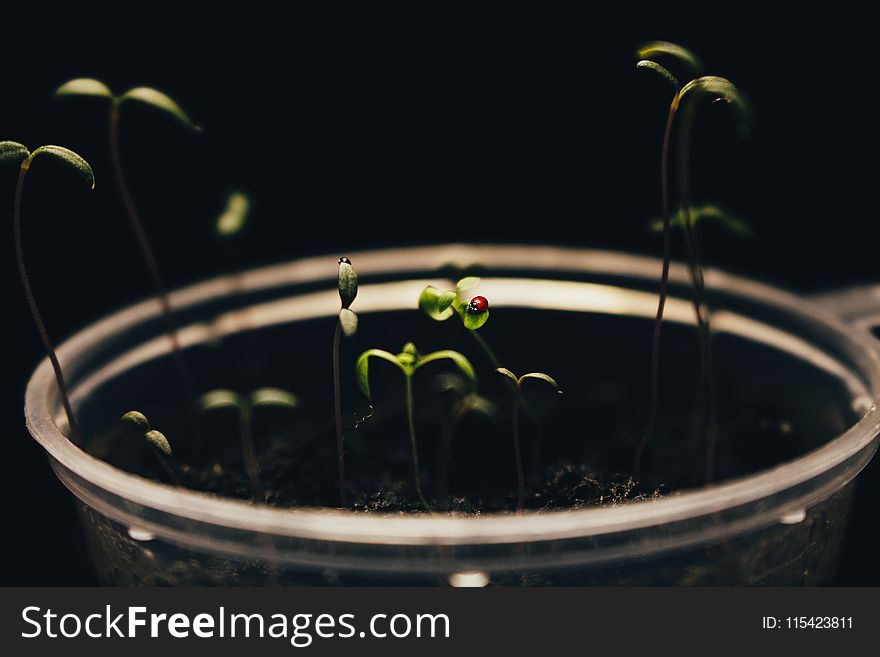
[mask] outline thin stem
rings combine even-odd
[[[334,390],[335,422],[338,463],[339,495],[340,507],[348,507],[345,477],[344,454],[344,440],[342,416],[341,397],[340,350],[340,345],[342,329],[341,321],[337,319],[336,327],[333,340],[332,355],[333,382]]]
[[[260,501],[265,501],[260,477],[259,466],[255,454],[253,440],[253,424],[252,420],[253,408],[251,404],[244,401],[239,410],[242,453],[243,459],[253,492],[255,500]]]
[[[689,174],[690,139],[694,110],[694,105],[688,104],[679,138],[679,175],[680,199],[684,229],[689,258],[689,266],[694,292],[694,304],[700,338],[701,367],[705,409],[705,425],[707,444],[705,471],[706,484],[711,483],[713,476],[718,433],[717,402],[714,386],[714,360],[711,345],[711,329],[708,308],[705,301],[705,286],[702,260],[693,224],[690,206]]]
[[[663,260],[658,297],[658,305],[653,330],[651,360],[651,400],[648,425],[639,443],[635,456],[634,475],[636,480],[640,480],[642,459],[648,442],[655,431],[659,412],[659,357],[662,322],[666,302],[671,255],[671,235],[668,171],[669,149],[673,125],[679,104],[679,96],[677,91],[669,108],[663,136],[661,155],[661,205],[663,228]]]
[[[415,429],[414,414],[414,404],[413,393],[412,374],[405,373],[405,401],[407,412],[408,427],[410,436],[415,478],[416,493],[419,499],[429,512],[433,512],[432,508],[425,498],[422,491],[420,470]]]
[[[176,325],[168,296],[155,255],[139,215],[123,171],[119,145],[119,101],[114,99],[110,110],[109,129],[110,152],[115,181],[120,193],[131,228],[135,235],[159,300],[168,335],[171,341],[173,356],[187,395],[191,397],[193,387],[183,358]]]
[[[24,261],[22,242],[21,219],[21,207],[24,183],[28,167],[24,165],[20,171],[17,183],[14,204],[14,237],[18,271],[28,305],[39,334],[52,366],[59,389],[69,426],[70,440],[78,446],[82,446],[78,426],[60,365],[40,312],[36,303]]]
[[[481,336],[478,331],[469,329],[465,328],[473,337],[489,359],[493,369],[501,368],[501,363],[485,340]]]
[[[169,481],[174,485],[178,487],[183,487],[183,484],[179,476],[176,474],[166,458],[155,450],[151,448],[152,454]]]
[[[523,512],[525,496],[525,487],[524,474],[520,447],[519,426],[519,421],[521,401],[521,388],[519,383],[517,383],[514,399],[512,427],[515,459],[517,474],[517,514],[521,515]]]

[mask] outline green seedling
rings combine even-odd
[[[226,241],[240,236],[246,229],[249,221],[251,210],[251,201],[247,195],[239,191],[234,191],[227,195],[225,208],[215,221],[215,233],[218,239]]]
[[[521,452],[519,432],[519,422],[520,408],[522,401],[522,391],[523,383],[530,379],[543,381],[551,386],[559,395],[563,394],[554,378],[544,373],[528,373],[518,377],[512,372],[505,368],[497,368],[496,372],[506,377],[514,383],[514,397],[512,417],[512,430],[517,477],[517,515],[523,512],[525,497],[525,480]]]
[[[706,223],[716,224],[730,234],[743,239],[750,239],[754,237],[754,229],[742,218],[734,215],[725,209],[715,204],[704,204],[691,207],[691,221],[696,229],[700,225]],[[680,209],[671,219],[670,228],[683,230],[685,225],[684,211]],[[661,233],[664,229],[662,218],[649,221],[648,227],[652,233]]]
[[[420,501],[429,512],[434,511],[424,496],[422,490],[414,416],[413,381],[414,374],[423,366],[435,361],[450,360],[467,380],[472,391],[476,389],[476,375],[473,367],[466,357],[460,353],[452,350],[441,350],[425,355],[419,354],[414,344],[410,342],[405,345],[400,353],[396,355],[380,349],[370,349],[362,353],[356,361],[356,375],[361,390],[372,406],[372,397],[369,380],[369,358],[378,358],[394,364],[403,374],[405,387],[405,402],[409,435],[411,446],[416,493]]]
[[[255,453],[253,435],[253,417],[256,409],[268,407],[282,408],[294,410],[300,407],[300,399],[295,395],[282,389],[270,387],[263,387],[255,390],[248,395],[242,395],[231,390],[219,389],[205,393],[198,398],[196,405],[198,411],[204,413],[215,411],[221,409],[232,409],[238,413],[242,457],[255,499],[264,499],[258,462]]]
[[[453,316],[458,316],[472,337],[476,340],[491,362],[493,367],[497,368],[500,364],[498,359],[484,339],[476,332],[489,320],[489,302],[484,296],[474,296],[468,300],[464,294],[468,290],[476,286],[481,280],[477,277],[467,277],[458,281],[455,290],[441,290],[432,286],[428,286],[421,292],[418,302],[419,308],[435,321],[444,321]]]
[[[358,286],[358,279],[357,274],[350,260],[342,256],[338,261],[338,273],[337,280],[341,306],[336,324],[332,346],[332,361],[334,396],[335,424],[337,452],[338,475],[340,506],[344,507],[348,506],[347,499],[344,457],[344,433],[342,417],[340,355],[340,342],[343,334],[348,338],[353,337],[356,333],[358,325],[358,316],[349,308],[357,296]]]
[[[18,164],[19,170],[14,200],[13,219],[15,248],[18,271],[28,305],[37,329],[53,369],[68,421],[71,441],[81,446],[79,430],[59,361],[34,296],[25,264],[22,245],[21,210],[25,179],[33,161],[39,156],[56,161],[75,171],[85,179],[91,189],[95,188],[95,179],[91,167],[82,157],[64,147],[49,145],[40,147],[31,152],[24,146],[16,142],[4,141],[0,143],[0,164]]]
[[[688,265],[694,291],[694,308],[700,339],[703,376],[708,408],[707,413],[708,422],[707,479],[711,476],[715,441],[715,405],[712,390],[712,367],[709,320],[704,298],[704,280],[702,263],[694,231],[693,213],[690,205],[688,176],[689,160],[689,141],[696,99],[701,96],[708,96],[735,106],[745,113],[746,106],[743,97],[729,80],[715,76],[695,77],[682,86],[677,77],[655,59],[668,57],[687,69],[689,75],[696,75],[700,68],[699,60],[687,50],[676,44],[656,41],[644,45],[637,50],[637,68],[654,71],[671,84],[673,91],[664,129],[661,152],[661,200],[663,243],[663,261],[658,304],[653,333],[651,363],[651,403],[648,425],[637,448],[634,468],[637,479],[640,475],[641,463],[646,446],[656,427],[659,404],[659,348],[663,314],[667,295],[672,221],[669,198],[669,158],[671,137],[677,116],[684,107],[684,114],[679,131],[679,157],[678,161],[679,201],[682,213],[681,220],[688,256]]]
[[[109,134],[110,156],[114,175],[132,231],[135,235],[159,300],[167,330],[172,345],[173,355],[182,380],[188,391],[192,386],[185,366],[177,333],[177,329],[167,292],[154,251],[138,211],[124,172],[119,143],[119,124],[122,107],[134,102],[149,106],[170,115],[180,124],[189,130],[200,130],[178,103],[164,93],[149,87],[134,87],[116,96],[108,86],[99,80],[88,78],[76,78],[63,84],[54,91],[54,98],[85,97],[106,100],[109,104]]]
[[[439,392],[450,395],[452,399],[449,411],[444,420],[442,428],[437,462],[438,498],[446,499],[447,491],[448,467],[452,444],[459,424],[466,416],[471,415],[481,416],[494,422],[498,420],[500,414],[496,405],[491,401],[472,390],[470,384],[465,378],[458,374],[451,372],[438,375],[434,380],[434,388]]]
[[[169,442],[163,433],[152,428],[148,420],[144,414],[138,411],[129,411],[122,415],[120,419],[123,423],[133,426],[143,437],[149,446],[149,450],[170,481],[180,487],[182,483],[168,461],[173,457],[172,449]]]

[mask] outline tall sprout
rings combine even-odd
[[[39,156],[58,162],[80,175],[88,184],[90,189],[95,188],[95,178],[91,167],[82,157],[70,150],[59,146],[50,145],[42,146],[31,152],[23,145],[15,142],[5,141],[0,143],[0,163],[19,163],[19,171],[15,193],[13,215],[14,241],[18,272],[32,317],[53,369],[68,421],[71,441],[82,446],[78,423],[75,415],[61,367],[41,313],[37,305],[24,260],[21,223],[23,194],[26,177],[34,160]]]

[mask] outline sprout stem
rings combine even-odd
[[[254,452],[253,433],[253,409],[252,404],[248,401],[243,401],[239,410],[242,456],[249,479],[253,490],[254,498],[258,501],[265,501],[265,498],[260,478],[259,466]]]
[[[414,420],[414,408],[412,374],[405,372],[405,403],[407,411],[407,416],[408,428],[410,437],[415,477],[416,492],[419,499],[429,512],[433,513],[433,509],[424,496],[422,491],[420,470]]]
[[[634,467],[634,475],[636,480],[640,479],[642,461],[647,443],[655,431],[659,410],[659,357],[662,323],[668,291],[668,283],[671,255],[671,232],[668,169],[670,140],[675,117],[679,106],[680,95],[677,91],[670,105],[664,130],[661,154],[661,206],[663,229],[663,259],[659,289],[657,310],[653,330],[651,360],[651,400],[648,424],[637,448]]]
[[[524,473],[521,454],[519,431],[519,421],[521,401],[521,382],[517,382],[514,395],[512,428],[515,458],[517,473],[517,516],[523,513],[525,494],[525,486]]]
[[[683,223],[688,254],[690,275],[694,291],[694,306],[700,339],[701,370],[704,395],[705,412],[704,416],[707,445],[705,472],[706,484],[711,483],[713,476],[718,433],[717,410],[717,401],[714,384],[714,359],[711,344],[711,329],[708,308],[705,301],[705,285],[702,259],[692,220],[688,169],[690,157],[690,135],[693,122],[694,107],[693,100],[686,108],[679,138],[679,181]]]
[[[344,456],[344,441],[342,415],[341,400],[340,347],[342,328],[341,320],[337,319],[336,327],[333,340],[332,358],[335,414],[335,422],[338,464],[339,491],[340,507],[348,507],[346,488]]]
[[[171,341],[173,356],[187,395],[191,396],[193,386],[183,359],[182,352],[178,337],[177,329],[169,299],[154,252],[139,215],[123,171],[119,145],[119,127],[120,105],[118,99],[114,99],[111,106],[109,122],[109,139],[113,172],[131,228],[135,235],[159,300],[168,335]]]
[[[15,195],[14,206],[14,238],[18,270],[28,305],[39,334],[52,366],[62,399],[63,406],[68,420],[71,442],[82,448],[79,429],[59,362],[54,348],[35,300],[29,277],[25,266],[22,245],[21,216],[21,205],[25,178],[28,170],[28,166],[22,166],[18,178]]]

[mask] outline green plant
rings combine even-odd
[[[423,355],[419,354],[414,344],[409,341],[403,348],[401,352],[396,355],[380,349],[370,349],[362,353],[357,359],[355,368],[359,387],[372,405],[372,396],[369,380],[369,359],[373,357],[392,363],[403,373],[405,388],[405,403],[408,429],[411,445],[416,493],[420,501],[428,511],[434,511],[424,496],[422,490],[414,416],[413,381],[414,374],[423,366],[429,363],[441,360],[450,360],[469,383],[471,391],[476,389],[476,375],[473,367],[466,357],[460,353],[452,350],[442,350]]]
[[[4,141],[0,143],[0,163],[9,164],[18,164],[19,170],[14,200],[13,219],[15,250],[19,275],[31,314],[52,366],[62,399],[69,426],[70,438],[75,444],[81,445],[78,425],[71,403],[66,385],[58,358],[35,299],[25,264],[22,245],[21,210],[25,179],[34,160],[39,156],[56,161],[74,170],[84,178],[93,190],[95,183],[94,174],[89,164],[80,156],[66,148],[50,145],[42,146],[31,152],[24,146],[16,142]]]
[[[182,483],[168,461],[173,457],[170,443],[162,432],[153,429],[145,415],[139,411],[128,411],[121,416],[120,421],[135,428],[138,433],[145,439],[153,456],[170,481],[180,487]]]
[[[495,370],[514,383],[514,396],[512,416],[512,431],[514,447],[514,453],[517,475],[517,513],[521,514],[524,508],[525,492],[525,480],[521,453],[519,423],[520,408],[522,401],[522,388],[525,381],[531,379],[543,381],[551,386],[560,396],[562,393],[557,382],[547,374],[536,372],[528,373],[518,377],[508,369],[502,367]]]
[[[343,334],[348,338],[353,337],[356,333],[358,325],[358,316],[349,308],[357,296],[358,286],[358,279],[357,274],[350,260],[344,256],[338,259],[338,273],[337,280],[341,306],[336,324],[332,345],[332,359],[335,419],[340,506],[347,506],[347,498],[344,459],[344,434],[342,416],[340,354],[340,342]]]
[[[497,368],[500,364],[498,359],[486,341],[476,332],[489,320],[489,304],[487,298],[480,296],[476,296],[467,301],[463,296],[464,292],[475,287],[480,281],[480,277],[467,277],[458,281],[455,290],[441,290],[433,286],[427,286],[420,294],[418,301],[419,308],[435,321],[444,321],[456,314],[461,320],[463,325],[485,353],[493,366]]]
[[[116,96],[108,86],[99,80],[88,78],[78,78],[67,81],[54,91],[54,98],[87,97],[108,100],[110,108],[108,120],[110,155],[114,177],[132,230],[135,235],[158,297],[169,337],[171,341],[174,359],[187,392],[193,389],[185,366],[177,333],[177,329],[167,291],[154,251],[139,213],[124,173],[119,143],[119,125],[122,106],[132,102],[137,102],[157,109],[169,115],[186,128],[193,130],[200,130],[178,103],[164,93],[149,87],[134,87]]]
[[[271,407],[293,409],[299,408],[300,402],[297,396],[282,389],[264,386],[253,391],[247,396],[228,389],[219,389],[207,392],[200,396],[196,403],[197,410],[202,413],[225,409],[232,409],[238,413],[242,456],[255,498],[260,500],[264,498],[259,469],[254,447],[253,432],[253,416],[256,409],[263,407]]]
[[[676,44],[656,41],[645,44],[637,50],[638,68],[654,71],[670,83],[674,92],[667,114],[661,149],[661,199],[663,242],[663,259],[658,304],[652,341],[651,370],[651,402],[648,424],[637,448],[634,467],[636,478],[640,476],[641,463],[646,446],[656,427],[659,404],[659,350],[663,313],[666,300],[671,248],[670,244],[671,222],[669,195],[669,162],[670,144],[676,117],[684,107],[684,115],[679,129],[678,162],[679,203],[681,209],[681,221],[688,257],[688,268],[694,292],[694,309],[700,342],[701,366],[706,408],[707,444],[706,480],[711,479],[717,435],[716,407],[713,386],[713,372],[709,315],[705,302],[705,288],[702,260],[695,234],[688,179],[690,134],[693,121],[696,96],[707,95],[745,110],[745,102],[735,86],[727,79],[715,76],[695,77],[682,86],[677,77],[654,59],[668,57],[683,65],[693,75],[701,68],[696,55]]]

